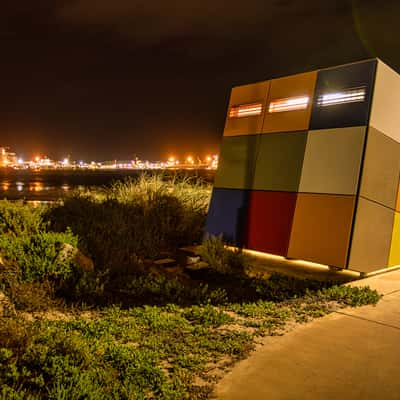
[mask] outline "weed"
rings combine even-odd
[[[204,240],[200,249],[200,254],[203,260],[209,264],[214,269],[218,272],[224,274],[244,274],[247,268],[248,261],[247,260],[241,249],[230,250],[225,247],[222,237],[210,236]]]

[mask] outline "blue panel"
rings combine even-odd
[[[371,102],[376,66],[376,60],[373,60],[364,62],[351,64],[335,68],[322,70],[318,72],[317,81],[311,116],[310,129],[319,129],[343,127],[368,125]]]
[[[208,214],[205,233],[216,236],[223,234],[222,235],[225,241],[236,246],[242,246],[244,242],[245,230],[247,215],[249,192],[244,190],[230,189],[224,189],[214,188]]]

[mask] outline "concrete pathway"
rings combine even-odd
[[[218,385],[215,392],[215,397],[220,400],[317,400],[400,400],[400,270],[350,283],[353,286],[370,286],[385,296],[376,306],[345,309],[296,328],[284,336],[266,338],[263,345],[247,359],[239,363]]]

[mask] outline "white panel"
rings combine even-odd
[[[378,59],[375,87],[374,90],[370,121],[370,125],[374,127],[398,142],[400,142],[400,75],[398,74]]]

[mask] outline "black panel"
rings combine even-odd
[[[208,214],[205,232],[207,233],[216,236],[222,235],[225,241],[236,246],[242,246],[245,238],[243,237],[245,230],[248,206],[249,192],[244,190],[228,189],[222,189],[214,188]]]
[[[310,129],[319,129],[368,125],[374,79],[376,68],[376,60],[369,61],[352,64],[335,68],[322,70],[318,72],[316,87],[311,116]],[[326,104],[330,101],[335,102],[335,100],[321,99],[324,95],[336,93],[344,93],[350,98],[352,88],[354,93],[365,91],[365,97],[363,101],[346,102],[339,104]],[[321,100],[325,104],[321,105]]]

